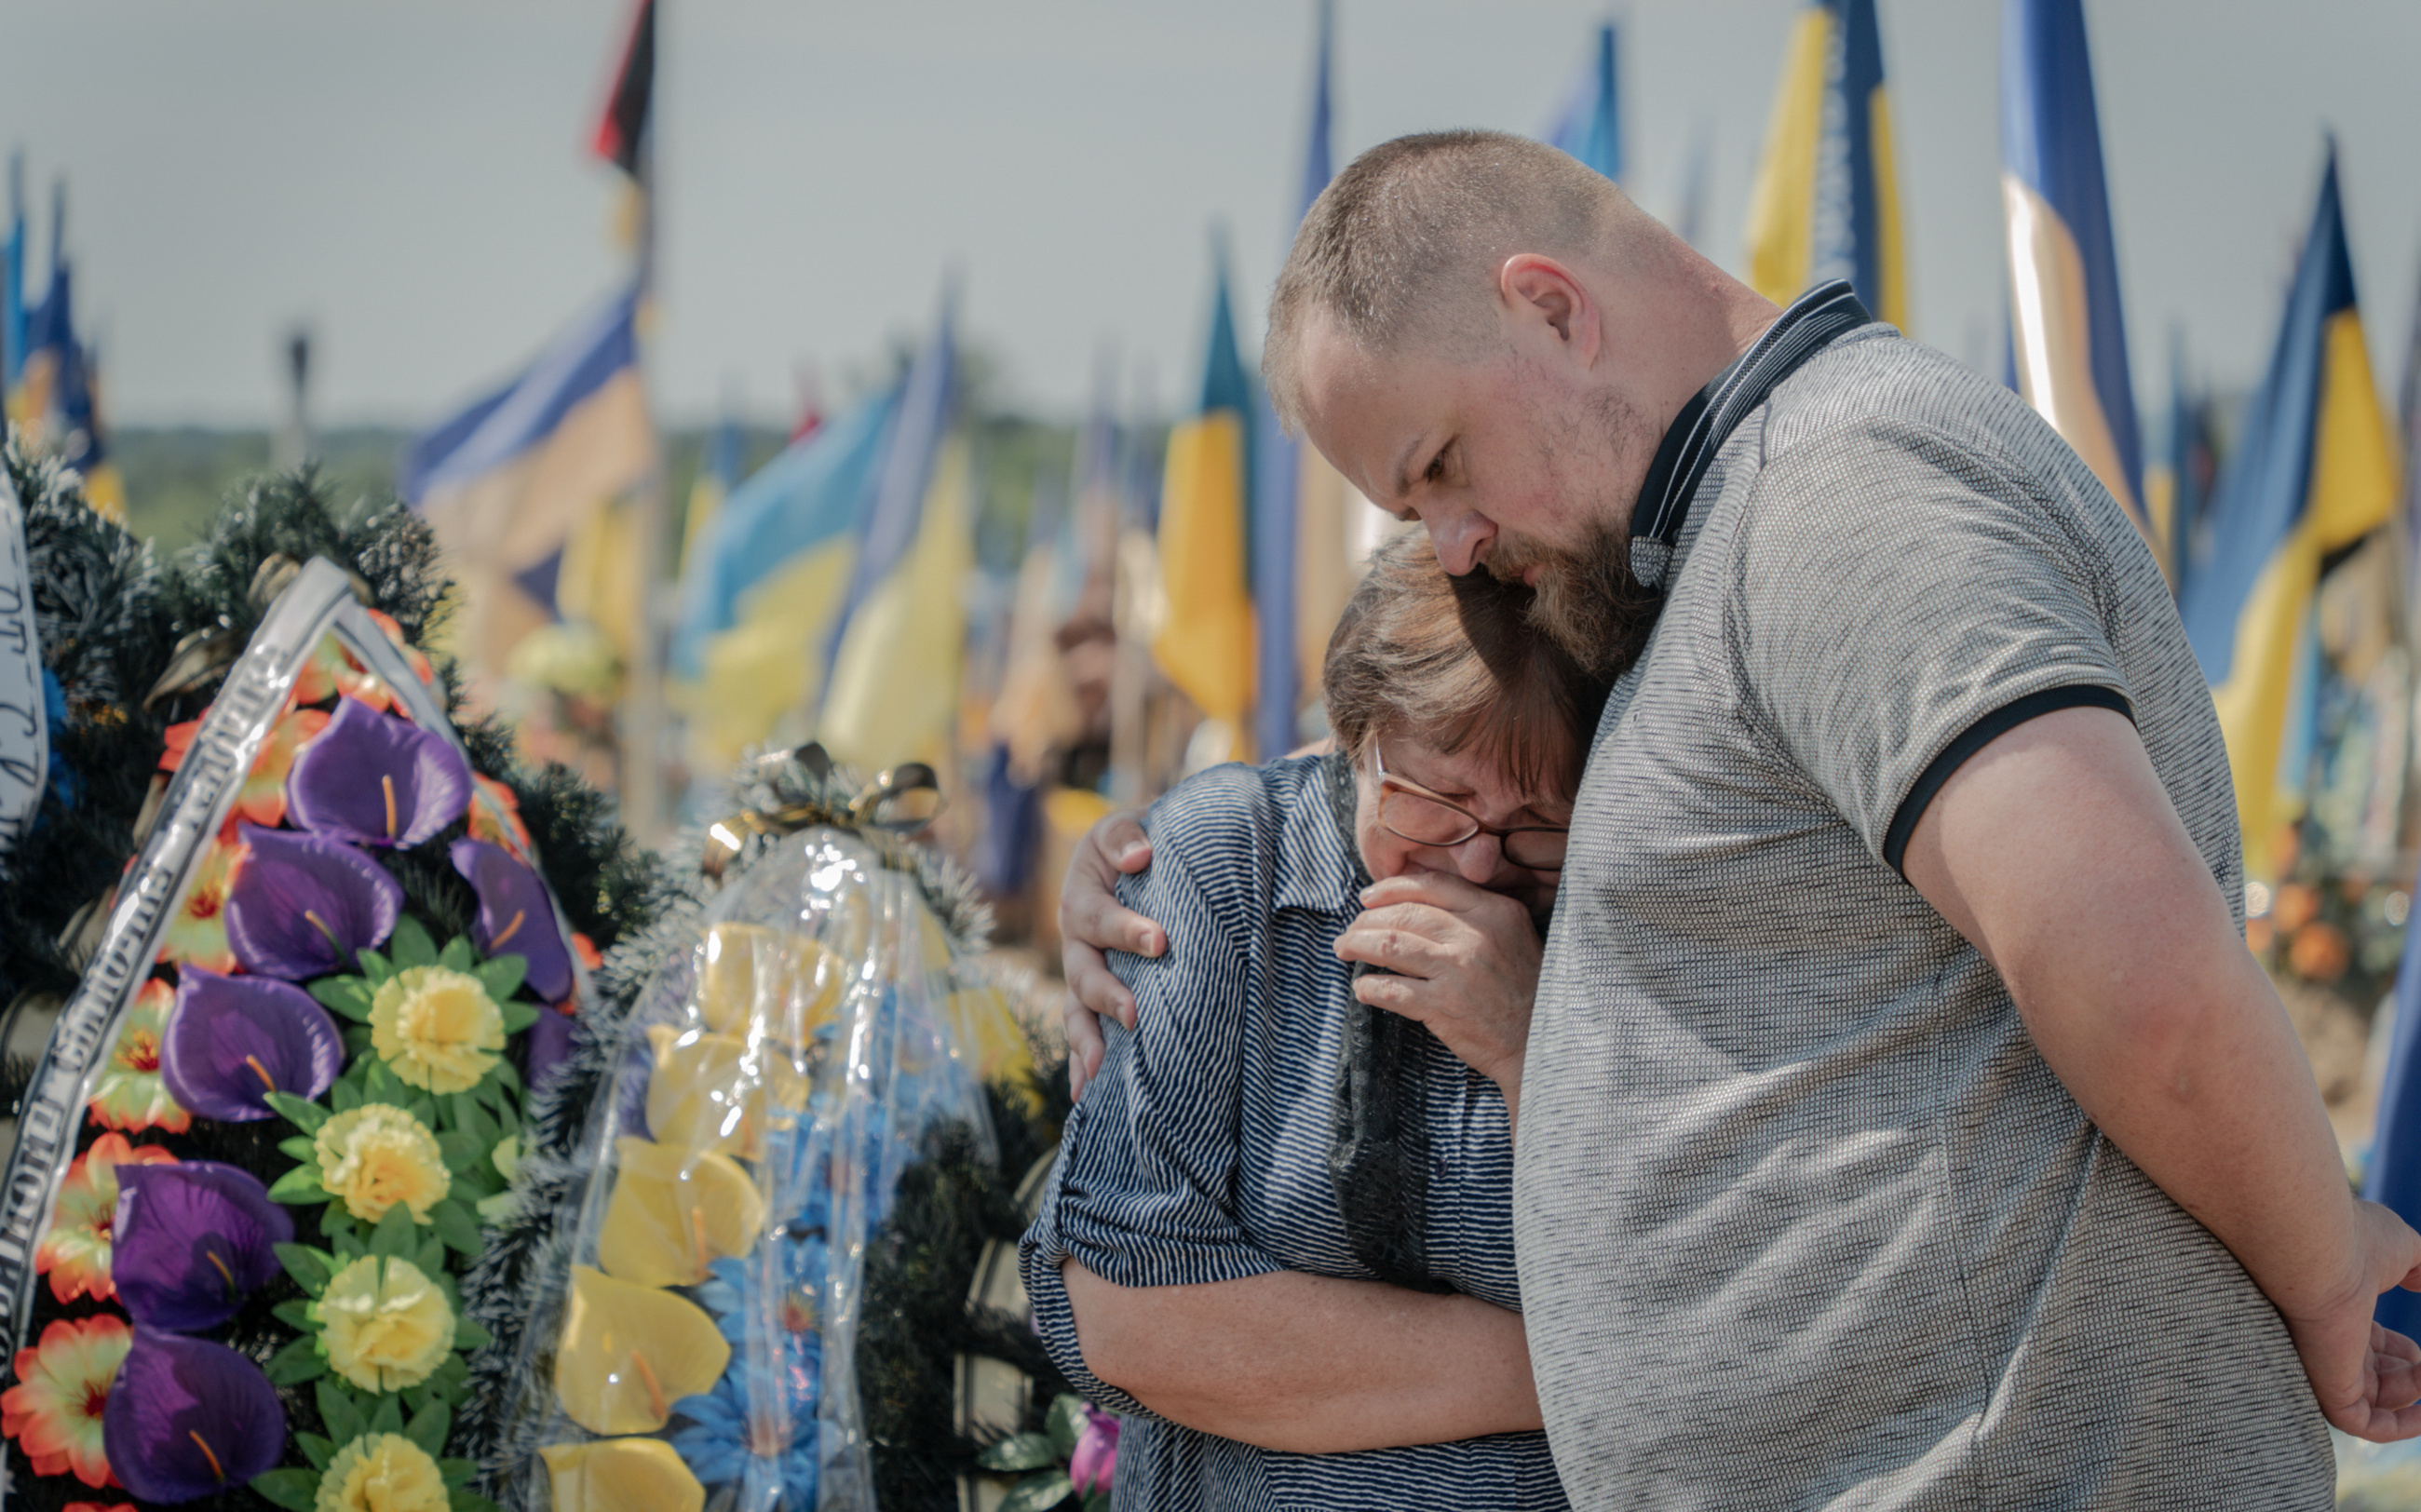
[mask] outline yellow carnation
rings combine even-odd
[[[313,1512],[445,1512],[451,1503],[438,1465],[424,1450],[400,1434],[375,1433],[353,1440],[337,1452],[320,1479]]]
[[[492,1068],[507,1040],[501,1011],[476,977],[440,966],[420,966],[400,970],[377,989],[372,1001],[371,1021],[373,1048],[403,1083],[441,1094],[470,1090]]]
[[[409,1388],[427,1379],[451,1353],[457,1320],[447,1295],[411,1261],[398,1257],[364,1256],[346,1266],[332,1278],[316,1305],[323,1345],[331,1368],[363,1390],[384,1393]]]
[[[403,1109],[373,1102],[329,1117],[313,1138],[323,1188],[339,1200],[353,1217],[374,1224],[398,1202],[408,1207],[416,1222],[429,1223],[430,1208],[446,1196],[451,1183],[438,1142],[427,1128]]]

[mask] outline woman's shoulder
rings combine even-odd
[[[1305,802],[1325,800],[1321,787],[1323,756],[1298,756],[1260,764],[1228,763],[1208,769],[1184,780],[1152,804],[1144,821],[1157,858],[1175,855],[1190,861],[1239,858],[1248,838],[1264,843],[1251,847],[1261,851],[1274,847],[1290,816]]]

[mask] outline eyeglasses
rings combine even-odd
[[[1502,828],[1488,825],[1459,804],[1384,772],[1383,755],[1374,744],[1373,753],[1380,780],[1379,817],[1382,826],[1402,839],[1427,847],[1452,848],[1483,834],[1498,837],[1506,859],[1516,865],[1538,871],[1560,872],[1565,861],[1570,827],[1542,825]]]

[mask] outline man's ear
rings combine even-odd
[[[1585,366],[1594,361],[1601,336],[1599,305],[1569,267],[1542,254],[1525,253],[1510,256],[1499,268],[1499,295],[1516,323],[1539,322]]]

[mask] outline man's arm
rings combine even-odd
[[[1118,1287],[1070,1259],[1061,1268],[1085,1362],[1093,1374],[1178,1424],[1264,1448],[1295,1453],[1335,1453],[1441,1442],[1542,1427],[1521,1316],[1467,1296],[1426,1294],[1382,1284],[1285,1271],[1207,1285]]]
[[[2144,1173],[2228,1247],[2285,1318],[2325,1416],[2345,1432],[2382,1442],[2421,1434],[2421,1349],[2371,1322],[2377,1296],[2399,1284],[2421,1289],[2421,1237],[2386,1208],[2353,1199],[2306,1060],[2278,998],[2238,936],[2228,908],[2125,716],[2105,709],[2071,707],[2018,725],[1966,760],[1943,787],[1913,829],[1904,858],[1906,878],[2001,974],[2041,1055],[2091,1119]]]

